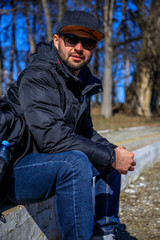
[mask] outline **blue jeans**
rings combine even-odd
[[[103,229],[107,230],[111,228],[111,226],[118,222],[118,213],[120,184],[120,174],[115,170],[109,174],[104,173],[104,171],[99,171],[93,167],[88,158],[85,154],[79,151],[69,151],[60,153],[50,154],[40,153],[42,154],[33,153],[25,157],[18,163],[14,169],[12,177],[12,190],[10,194],[12,199],[18,203],[28,203],[40,201],[48,198],[56,194],[57,211],[63,240],[90,240],[92,237],[94,229],[94,225],[96,226],[96,230]],[[94,218],[92,190],[93,176],[96,175],[95,192],[96,196],[95,209],[95,216]]]

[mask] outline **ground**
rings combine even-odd
[[[94,127],[96,130],[113,129],[115,130],[119,128],[123,128],[139,126],[160,126],[160,116],[153,116],[149,118],[138,116],[128,115],[124,113],[123,112],[114,114],[113,117],[112,117],[108,119],[104,118],[100,113],[101,110],[100,107],[93,107],[91,110],[92,118]]]
[[[160,166],[160,161],[154,165],[155,166],[145,173],[139,177],[140,178],[121,193],[120,217],[122,233],[123,237],[117,240],[159,240],[160,238],[160,176],[159,172]]]

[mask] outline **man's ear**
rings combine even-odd
[[[56,34],[54,34],[53,37],[53,41],[54,45],[57,49],[58,51],[59,40],[59,36]]]

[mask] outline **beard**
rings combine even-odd
[[[79,70],[83,68],[84,66],[89,65],[87,64],[91,61],[92,55],[87,59],[85,61],[85,58],[83,57],[84,56],[79,54],[79,56],[83,58],[83,61],[79,63],[78,62],[76,63],[73,62],[73,63],[69,61],[69,58],[74,54],[78,54],[76,53],[77,52],[73,53],[70,54],[66,57],[63,51],[60,46],[59,44],[59,48],[58,51],[59,55],[66,66],[71,70]]]
[[[65,64],[69,69],[74,70],[80,70],[81,69],[89,63],[91,61],[84,61],[80,63],[75,66],[74,64],[70,63],[68,59],[64,60],[62,59]]]

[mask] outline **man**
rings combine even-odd
[[[8,101],[12,104],[15,110],[24,117],[27,126],[31,134],[29,153],[14,164],[10,194],[11,199],[19,203],[26,203],[39,201],[52,197],[56,192],[57,210],[63,240],[84,240],[97,239],[113,239],[114,235],[113,231],[119,222],[118,215],[120,184],[120,175],[134,170],[135,163],[133,159],[134,154],[128,151],[122,146],[117,147],[100,136],[93,128],[90,112],[90,99],[92,95],[102,90],[101,81],[94,77],[87,66],[91,59],[96,49],[98,40],[103,39],[104,35],[99,30],[99,24],[97,18],[83,11],[75,11],[71,12],[67,12],[63,18],[58,24],[53,39],[49,44],[39,43],[35,53],[30,56],[29,63],[27,67],[20,75],[17,81],[9,90],[7,94]],[[95,185],[95,215],[94,213],[92,199],[92,182],[93,176],[96,176]]]

